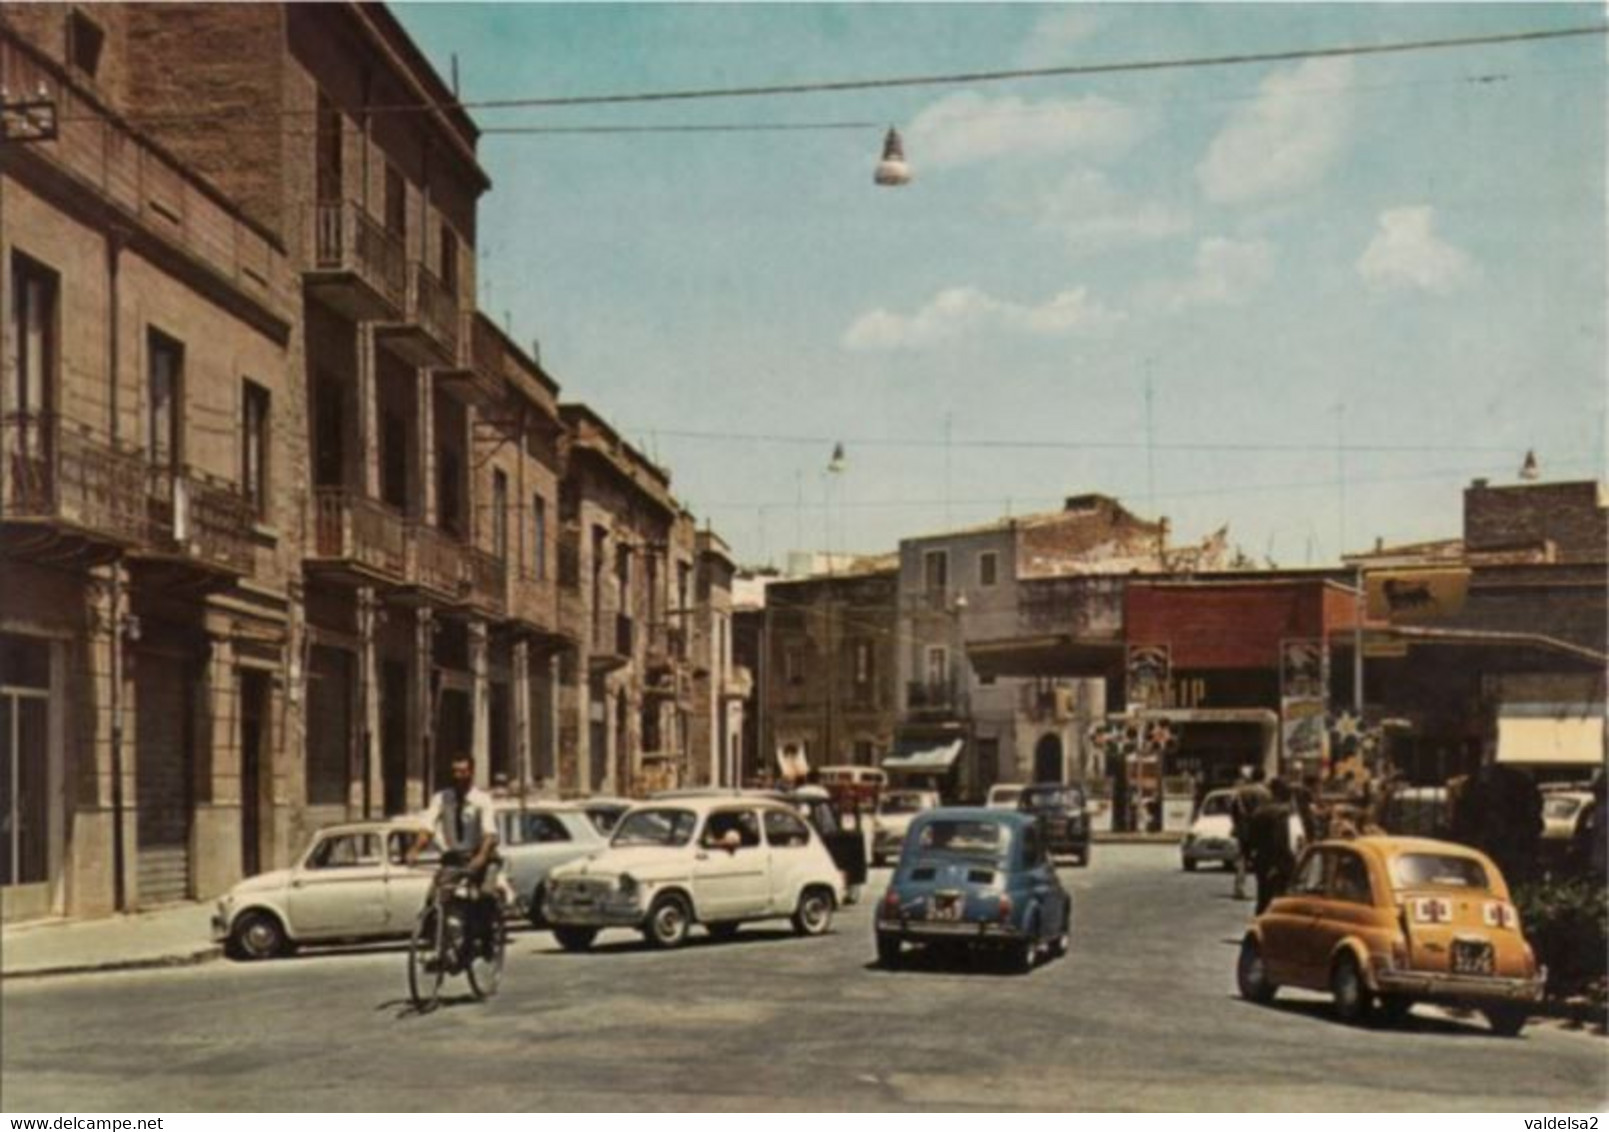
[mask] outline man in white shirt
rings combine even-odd
[[[425,815],[426,827],[406,857],[411,865],[434,838],[442,848],[442,866],[447,867],[465,867],[470,872],[473,884],[481,899],[476,902],[475,928],[477,936],[483,936],[490,919],[479,905],[485,901],[485,885],[488,872],[496,862],[497,835],[491,796],[474,786],[474,758],[467,754],[459,754],[451,762],[452,785],[434,794]]]

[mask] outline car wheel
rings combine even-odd
[[[1063,912],[1061,929],[1058,935],[1050,942],[1049,949],[1051,957],[1058,958],[1065,956],[1070,949],[1070,907]]]
[[[659,948],[668,949],[678,947],[686,940],[692,920],[691,912],[684,898],[676,894],[665,894],[656,899],[650,909],[644,933],[650,943]]]
[[[1516,1006],[1500,1006],[1489,1008],[1483,1011],[1493,1032],[1504,1037],[1515,1037],[1519,1035],[1527,1023],[1528,1013],[1524,1007]]]
[[[534,928],[543,929],[548,926],[546,920],[544,909],[544,886],[539,883],[534,888],[525,909],[528,919]]]
[[[1265,961],[1259,945],[1255,939],[1247,937],[1242,942],[1237,965],[1237,986],[1242,997],[1251,1002],[1265,1004],[1273,1000],[1279,987],[1268,977]]]
[[[1023,975],[1031,973],[1037,963],[1039,948],[1036,925],[1031,925],[1023,940],[1008,945],[1006,956],[1009,969],[1012,973]]]
[[[552,930],[554,937],[564,950],[572,952],[580,952],[588,950],[596,938],[597,929],[588,927],[568,926],[555,926]]]
[[[1372,995],[1364,981],[1355,958],[1348,953],[1336,960],[1331,972],[1330,985],[1336,1016],[1347,1025],[1357,1025],[1368,1021],[1372,1014]]]
[[[902,965],[903,942],[897,935],[878,933],[876,937],[876,952],[878,966],[888,970],[894,970]]]
[[[794,929],[799,935],[816,936],[826,932],[831,922],[833,910],[833,897],[827,890],[813,886],[802,893],[792,919]]]
[[[1198,864],[1197,860],[1191,857],[1184,857],[1182,861],[1183,870],[1187,872],[1196,872]]]
[[[259,960],[275,957],[288,951],[288,939],[280,921],[271,913],[259,911],[245,913],[237,922],[229,938],[229,951],[232,957],[243,960]]]
[[[1382,995],[1378,1002],[1377,1019],[1382,1026],[1399,1026],[1407,1017],[1411,1010],[1413,1003],[1411,999],[1402,995]]]
[[[740,924],[732,922],[706,924],[708,933],[712,939],[723,941],[731,940],[737,936]]]

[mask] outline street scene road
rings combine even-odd
[[[1538,1019],[1517,1040],[1494,1037],[1480,1019],[1420,1008],[1399,1028],[1353,1028],[1336,1023],[1322,997],[1284,992],[1270,1008],[1244,1003],[1233,991],[1236,945],[1251,905],[1231,899],[1228,874],[1180,871],[1176,846],[1098,844],[1091,867],[1060,870],[1075,899],[1071,954],[1021,977],[988,962],[915,957],[893,973],[873,965],[871,916],[887,872],[875,873],[865,901],[840,911],[828,936],[798,939],[782,924],[749,926],[727,943],[697,935],[682,951],[654,952],[634,933],[606,932],[589,954],[562,953],[547,932],[516,933],[501,993],[487,1004],[453,997],[429,1015],[415,1015],[408,1001],[402,948],[312,953],[281,961],[11,982],[0,992],[1,1086],[9,1111],[696,1109],[1479,1110],[1596,1110],[1609,1101],[1609,1063],[1603,1038]]]

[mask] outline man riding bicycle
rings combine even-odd
[[[426,828],[405,856],[411,866],[434,838],[442,847],[442,868],[466,868],[476,898],[471,905],[468,923],[471,940],[489,942],[493,898],[486,893],[488,875],[499,860],[496,852],[498,840],[490,795],[474,786],[475,759],[467,754],[459,754],[451,762],[452,785],[434,794],[425,816]]]

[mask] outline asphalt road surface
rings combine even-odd
[[[516,934],[501,995],[487,1004],[456,1000],[423,1017],[407,1005],[404,953],[394,948],[315,954],[273,962],[11,982],[0,990],[0,1093],[9,1112],[252,1110],[732,1110],[736,1109],[1463,1110],[1542,1112],[1597,1110],[1609,1103],[1609,1043],[1542,1022],[1512,1041],[1490,1035],[1483,1022],[1420,1009],[1398,1030],[1351,1029],[1334,1022],[1323,999],[1286,993],[1270,1008],[1244,1003],[1233,994],[1235,943],[1251,905],[1231,900],[1227,873],[1183,874],[1172,847],[1097,845],[1092,868],[1063,870],[1075,898],[1072,954],[1021,977],[991,965],[918,961],[895,973],[872,967],[871,909],[885,874],[875,876],[866,902],[841,911],[830,936],[798,940],[782,924],[750,927],[726,943],[699,936],[679,952],[654,952],[632,933],[606,933],[591,954],[563,954],[545,932]]]

